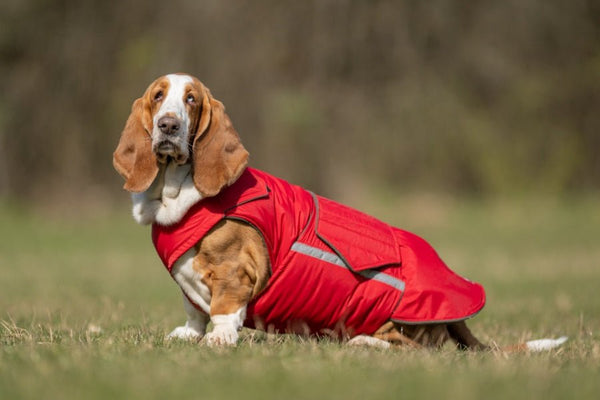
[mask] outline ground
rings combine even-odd
[[[3,203],[0,208],[0,399],[34,398],[38,399],[175,398],[311,399],[444,398],[476,399],[595,398],[600,390],[600,319],[598,315],[600,308],[600,210],[596,197],[559,199],[527,198],[481,201],[434,196],[382,197],[394,200],[364,202],[356,206],[426,238],[455,271],[486,286],[488,301],[483,311],[468,324],[483,341],[504,345],[535,338],[568,335],[571,340],[560,349],[541,354],[465,353],[448,346],[439,350],[349,348],[334,342],[283,336],[275,337],[244,330],[238,348],[214,349],[193,343],[164,341],[165,334],[185,320],[179,291],[160,263],[151,245],[148,228],[134,224],[125,201],[113,210],[73,214],[30,211]]]

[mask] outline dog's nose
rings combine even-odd
[[[180,123],[178,119],[170,116],[165,116],[160,118],[157,122],[158,127],[164,134],[169,135],[175,134],[179,131],[180,127]]]

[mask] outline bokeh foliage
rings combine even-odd
[[[0,196],[36,199],[57,193],[117,193],[119,179],[111,166],[111,156],[132,102],[154,78],[167,72],[186,71],[199,77],[224,104],[252,155],[252,164],[326,194],[344,196],[374,186],[389,186],[401,190],[424,189],[488,195],[528,191],[552,194],[600,188],[600,3],[593,0],[420,1],[360,0],[259,1],[127,0],[112,2],[101,0],[3,0],[0,5]]]

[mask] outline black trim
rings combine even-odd
[[[469,315],[462,318],[453,319],[445,320],[438,320],[418,322],[410,321],[404,321],[392,318],[390,319],[392,322],[407,325],[421,325],[442,324],[446,324],[458,322],[470,319],[474,317],[479,314],[483,310],[483,305],[479,310],[474,313]]]

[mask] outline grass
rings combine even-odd
[[[163,269],[150,243],[148,228],[135,225],[125,204],[116,210],[81,217],[41,214],[6,205],[0,206],[0,399],[208,398],[287,399],[380,399],[391,398],[529,399],[596,398],[600,388],[600,297],[600,210],[595,197],[558,201],[522,199],[491,203],[423,197],[365,203],[360,207],[427,238],[454,270],[485,285],[489,299],[485,310],[469,324],[481,339],[503,345],[539,337],[569,335],[570,341],[558,350],[540,354],[461,353],[448,346],[438,351],[405,349],[383,350],[345,347],[339,343],[242,331],[241,343],[237,348],[213,349],[194,343],[164,341],[164,335],[184,320],[179,291]]]

